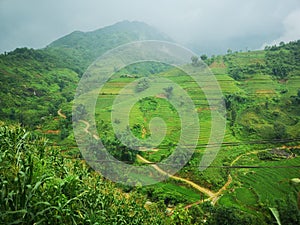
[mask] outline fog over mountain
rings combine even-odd
[[[188,0],[184,1],[174,0],[156,1],[144,0],[140,1],[136,0],[121,1],[117,0],[106,1],[100,0],[75,1],[67,0],[47,0],[43,1],[33,0],[22,1],[14,0],[0,0],[0,52],[8,51],[25,46],[35,48],[42,48],[57,39],[76,30],[85,31],[95,30],[124,20],[136,21],[142,21],[169,35],[173,39],[199,53],[216,54],[225,52],[229,47],[233,50],[261,49],[265,44],[273,44],[282,41],[288,41],[300,38],[300,0],[257,0],[249,1],[227,0],[222,1],[212,0]]]

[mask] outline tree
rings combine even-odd
[[[76,108],[75,113],[73,118],[75,122],[76,121],[77,121],[83,118],[87,113],[85,106],[83,104],[79,104]]]
[[[285,65],[282,63],[276,63],[272,65],[272,71],[273,75],[281,79],[283,79],[287,77],[289,70],[289,68]]]
[[[231,77],[236,80],[242,80],[244,77],[244,75],[241,68],[239,67],[233,67],[228,69],[230,70],[228,71]]]
[[[158,105],[158,103],[154,97],[146,97],[146,98],[139,100],[139,104],[140,104],[139,108],[141,112],[143,112],[144,116],[147,112],[152,112],[156,110]]]
[[[282,123],[276,122],[275,122],[273,126],[274,130],[274,135],[275,139],[282,139],[287,137],[286,128]]]
[[[196,67],[200,65],[199,58],[198,56],[193,56],[191,57],[192,65]]]
[[[297,204],[295,200],[295,197],[291,195],[290,194],[286,200],[286,201],[279,200],[276,202],[277,204],[278,209],[280,217],[281,223],[286,225],[290,225],[299,224],[300,222],[300,212],[298,208],[297,209]]]
[[[137,92],[141,92],[145,90],[150,87],[149,80],[148,78],[143,78],[143,79],[139,81],[135,88],[136,93]]]
[[[232,54],[232,50],[230,49],[228,49],[227,52],[227,54]]]
[[[208,56],[204,54],[200,56],[201,60],[205,61],[206,60],[208,59]]]
[[[170,86],[166,88],[164,88],[164,89],[166,93],[167,98],[170,98],[172,96],[173,92],[173,88],[174,87]]]
[[[262,224],[262,222],[259,218],[255,218],[255,217],[249,214],[247,214],[237,209],[232,207],[230,208],[222,206],[215,207],[217,208],[212,209],[213,212],[211,216],[208,220],[206,224],[211,225],[220,225],[218,224],[227,225],[242,225],[240,224],[247,225]]]

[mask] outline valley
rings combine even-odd
[[[212,113],[219,113],[219,103],[213,106],[209,104],[204,92],[188,74],[176,67],[158,62],[139,62],[120,69],[116,68],[114,73],[100,90],[92,90],[98,96],[95,108],[95,124],[84,117],[87,112],[84,105],[73,106],[77,85],[90,64],[105,52],[125,43],[143,40],[171,41],[170,38],[144,23],[126,21],[92,32],[74,32],[38,50],[22,48],[0,55],[0,151],[0,181],[1,195],[0,202],[1,218],[7,225],[15,218],[19,218],[20,224],[44,223],[47,217],[54,224],[96,224],[97,220],[111,224],[217,224],[217,218],[227,215],[231,224],[275,224],[276,220],[271,209],[277,210],[283,224],[295,224],[299,221],[300,185],[294,180],[299,178],[300,164],[300,40],[275,46],[268,46],[263,50],[235,52],[209,57],[205,55],[195,56],[186,67],[197,70],[199,61],[205,63],[218,82],[222,93],[226,115],[219,115],[227,120],[223,143],[209,142],[212,128]],[[171,85],[157,95],[140,98],[130,109],[127,133],[115,133],[114,126],[125,122],[120,118],[112,118],[113,104],[123,89],[133,83],[132,93],[141,93],[151,87],[151,81],[159,78],[166,78],[180,86],[190,97],[194,105],[200,133],[192,156],[180,170],[173,175],[158,165],[171,166],[182,163],[185,158],[185,153],[174,159],[174,165],[167,165],[165,160],[175,151],[181,136],[181,115],[170,101],[173,97],[179,99],[175,87]],[[92,144],[86,147],[93,149],[101,142],[115,159],[136,167],[152,166],[153,177],[134,174],[139,182],[154,179],[154,172],[166,177],[164,181],[148,186],[139,185],[131,186],[112,182],[93,169],[80,150],[73,131],[74,127],[89,135],[89,140]],[[151,122],[155,118],[163,119],[166,127],[165,135],[157,146],[148,146],[146,140],[152,137]],[[118,135],[127,135],[132,133],[136,139],[146,142],[135,151],[118,140]],[[205,152],[220,144],[221,148],[216,157],[206,169],[202,170],[200,163]],[[133,139],[127,138],[127,143],[136,143]],[[91,127],[98,132],[91,133]]]

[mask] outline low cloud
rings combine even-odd
[[[250,1],[228,0],[221,1],[217,0],[166,0],[162,1],[144,0],[129,0],[125,1],[115,0],[108,1],[98,0],[75,1],[71,0],[28,0],[24,1],[14,0],[0,0],[0,52],[12,50],[17,47],[26,46],[36,48],[42,48],[56,39],[75,30],[90,31],[124,20],[134,20],[143,21],[157,28],[179,42],[199,52],[214,54],[226,52],[228,48],[235,50],[259,48],[262,43],[270,43],[280,40],[286,41],[300,38],[298,25],[300,5],[299,0],[254,0]]]
[[[300,38],[300,22],[299,24],[300,18],[300,9],[297,9],[289,14],[284,20],[283,22],[284,30],[283,34],[277,39],[269,43],[266,43],[262,46],[264,47],[267,45],[277,45],[281,42],[283,42],[288,43],[288,42],[296,40]]]

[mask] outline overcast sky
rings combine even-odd
[[[216,54],[225,52],[229,48],[236,50],[254,49],[261,48],[264,44],[268,44],[300,39],[300,0],[171,0],[73,0],[0,0],[0,52],[9,51],[19,47],[42,48],[58,38],[75,30],[90,31],[124,20],[136,20],[145,22],[157,28],[179,42],[200,53]]]

